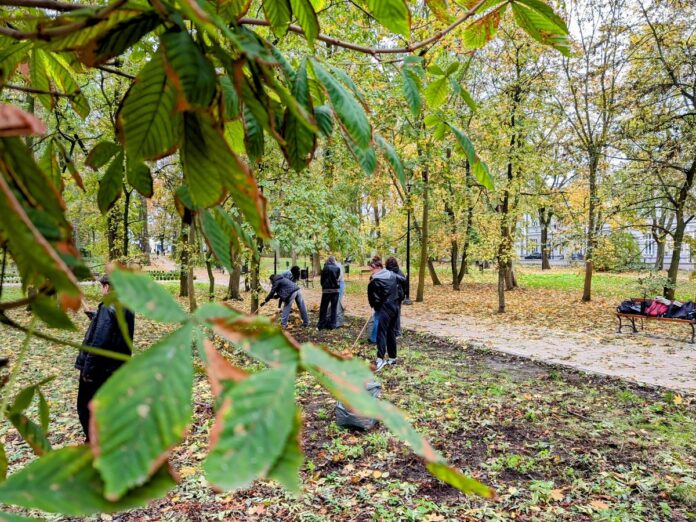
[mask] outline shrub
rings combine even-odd
[[[594,253],[593,260],[594,266],[597,271],[622,271],[634,269],[640,265],[640,248],[635,238],[631,233],[624,231],[613,231],[608,235],[599,237],[597,245]]]

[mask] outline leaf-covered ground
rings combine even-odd
[[[334,421],[335,403],[309,376],[301,377],[297,392],[304,407],[303,444],[308,457],[302,473],[306,493],[296,499],[274,485],[259,483],[246,491],[217,494],[210,490],[201,472],[212,414],[210,390],[203,374],[198,374],[194,393],[196,420],[186,441],[175,452],[172,461],[182,483],[167,498],[130,513],[112,516],[114,520],[427,520],[654,520],[677,521],[696,520],[696,408],[691,398],[631,387],[620,382],[588,377],[472,348],[465,349],[438,339],[407,333],[400,346],[400,365],[388,368],[379,376],[384,397],[402,407],[419,430],[427,435],[452,463],[497,488],[499,499],[493,502],[465,496],[431,478],[411,452],[381,427],[367,433],[339,430]],[[54,446],[79,443],[82,439],[74,407],[77,372],[72,369],[75,352],[34,340],[21,380],[24,384],[51,375],[59,376],[46,390],[51,406],[51,441]],[[331,332],[296,329],[298,339],[321,342],[338,351],[348,351],[362,324],[350,320],[346,328]],[[30,450],[5,423],[1,426],[0,437],[6,445],[12,471],[32,458]],[[139,319],[136,325],[137,344],[141,349],[166,333],[164,327]],[[2,355],[14,353],[23,337],[3,329]],[[255,369],[254,363],[223,346],[237,363]],[[374,347],[360,344],[355,355],[373,359]],[[82,331],[70,335],[79,343]],[[24,311],[15,315],[26,322]]]

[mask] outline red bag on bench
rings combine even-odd
[[[653,301],[651,305],[646,309],[646,315],[655,317],[659,317],[665,314],[669,307],[666,305],[657,301]]]

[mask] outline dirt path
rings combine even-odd
[[[404,328],[431,334],[465,344],[478,344],[494,350],[544,362],[563,365],[588,372],[620,378],[643,384],[692,393],[696,393],[696,346],[679,340],[649,337],[645,335],[636,336],[626,333],[600,340],[583,333],[571,333],[551,328],[525,327],[503,324],[463,315],[435,315],[425,318],[423,305],[403,306],[402,324]],[[344,299],[347,314],[366,318],[371,312],[364,296],[346,295]],[[320,293],[312,288],[304,292],[306,301],[311,305],[318,305]]]
[[[638,383],[696,394],[696,346],[676,339],[653,337],[643,334],[634,336],[628,333],[597,337],[583,332],[573,333],[551,327],[525,326],[498,323],[493,320],[459,314],[426,314],[424,305],[403,306],[402,324],[404,328],[431,334],[465,344],[477,344],[498,351],[548,363],[564,365],[587,372],[616,377]],[[366,319],[371,312],[365,296],[347,295],[343,298],[347,314]],[[304,289],[305,300],[310,308],[318,307],[321,293],[315,289]],[[195,269],[197,282],[208,282],[205,268]],[[227,286],[228,275],[215,272],[216,284]]]

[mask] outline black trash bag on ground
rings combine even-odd
[[[374,427],[378,420],[372,418],[359,416],[348,409],[339,401],[336,402],[336,422],[338,426],[346,428],[368,430]],[[366,384],[366,390],[375,398],[379,399],[381,394],[381,383],[374,381]]]
[[[618,313],[631,314],[645,314],[645,311],[639,302],[634,302],[630,300],[626,300],[621,303],[617,308]]]

